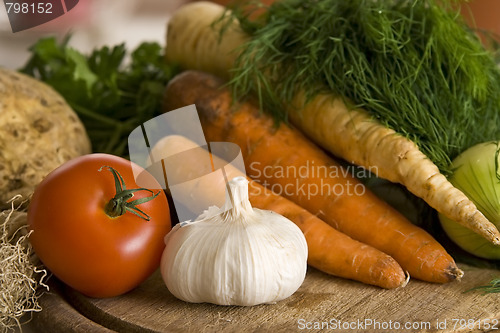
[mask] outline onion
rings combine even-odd
[[[485,216],[490,221],[498,228],[500,223],[500,162],[499,158],[500,146],[500,141],[478,144],[468,149],[459,155],[452,163],[453,174],[449,179],[452,184],[463,192],[478,208]],[[449,219],[441,214],[438,215],[444,230],[451,240],[466,251],[476,256],[488,259],[500,259],[500,246],[496,246],[491,243],[471,230]]]

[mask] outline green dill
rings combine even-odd
[[[292,100],[298,91],[304,91],[309,98],[320,92],[327,92],[346,99],[352,107],[362,107],[382,123],[416,143],[444,174],[450,175],[449,162],[465,149],[477,143],[500,138],[500,73],[492,53],[484,48],[479,39],[467,25],[453,6],[456,1],[418,0],[279,0],[269,6],[264,14],[257,18],[246,16],[244,7],[237,7],[233,13],[242,23],[243,28],[252,38],[241,47],[241,53],[233,70],[230,84],[237,99],[252,93],[258,97],[264,110],[269,110],[279,121],[288,119],[284,105]]]
[[[478,286],[470,289],[465,292],[477,291],[481,291],[483,295],[485,295],[493,293],[499,293],[500,291],[500,278],[494,278],[486,285]]]
[[[128,157],[127,143],[130,132],[144,122],[160,114],[163,91],[167,83],[178,71],[176,67],[165,62],[162,46],[155,42],[143,42],[129,54],[124,43],[112,47],[106,46],[96,49],[88,55],[83,54],[68,45],[69,36],[59,43],[54,37],[40,39],[30,48],[31,57],[20,71],[32,76],[48,84],[61,94],[82,120],[92,143],[93,151]]]

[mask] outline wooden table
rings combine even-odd
[[[119,297],[104,299],[90,299],[56,281],[51,282],[51,292],[44,295],[40,300],[44,310],[35,316],[31,326],[36,332],[173,332],[271,332],[275,333],[296,331],[313,332],[326,331],[337,332],[494,332],[500,329],[500,294],[483,295],[476,291],[466,292],[475,286],[486,284],[494,277],[500,276],[500,271],[474,268],[460,264],[465,273],[463,281],[440,285],[411,280],[406,287],[395,290],[385,290],[330,276],[312,268],[308,269],[307,277],[299,290],[289,298],[278,303],[251,307],[225,306],[186,303],[173,297],[165,286],[158,271],[135,290]],[[461,324],[470,322],[470,328]]]

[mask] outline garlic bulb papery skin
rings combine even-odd
[[[252,208],[248,198],[248,180],[244,177],[236,177],[228,182],[230,193],[226,190],[226,202],[222,208],[211,207],[195,221],[177,224],[165,238],[166,246],[161,261],[161,274],[168,289],[176,297],[187,302],[198,303],[204,302],[222,305],[233,305],[250,306],[265,303],[274,303],[290,296],[301,286],[306,276],[308,248],[302,231],[293,222],[275,212]]]

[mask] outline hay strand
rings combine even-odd
[[[14,204],[20,197],[16,197],[10,200],[11,205],[11,209],[0,212],[0,275],[0,332],[8,332],[17,329],[22,329],[21,326],[26,322],[22,322],[26,314],[41,311],[38,299],[43,289],[48,290],[48,286],[44,282],[47,276],[47,271],[40,267],[40,263],[33,251],[28,239],[30,234],[27,229],[27,213],[20,210],[24,202],[17,206]]]

